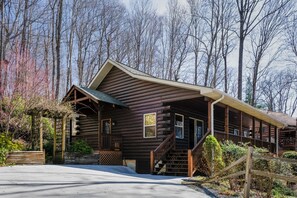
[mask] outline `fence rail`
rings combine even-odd
[[[292,182],[297,183],[297,176],[291,176],[283,175],[267,171],[265,171],[257,170],[253,169],[253,164],[255,159],[270,160],[280,160],[281,162],[285,162],[293,164],[297,164],[297,160],[269,156],[261,155],[253,153],[253,147],[249,147],[248,150],[247,154],[236,161],[232,163],[227,167],[205,180],[199,182],[205,183],[209,183],[226,179],[235,178],[245,175],[244,192],[244,197],[246,198],[250,197],[250,188],[253,176],[258,176],[267,177],[273,179],[277,179],[284,180],[288,182]],[[242,163],[246,163],[245,171],[240,171],[231,174],[225,175],[227,171]]]

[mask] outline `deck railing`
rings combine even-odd
[[[270,152],[275,153],[276,151],[276,144],[272,142],[269,142],[267,141],[254,138],[246,137],[238,135],[236,135],[229,133],[228,136],[229,136],[228,140],[230,140],[235,143],[240,143],[238,142],[246,143],[250,143],[250,145],[254,145],[258,147],[262,147],[267,148]],[[219,131],[215,131],[215,137],[220,141],[222,141],[227,140],[226,135],[228,135],[224,132]]]
[[[151,173],[153,173],[155,165],[166,156],[166,155],[175,145],[175,133],[170,133],[172,134],[168,135],[166,139],[154,150],[150,152],[150,169]]]
[[[109,134],[101,134],[101,149],[106,150],[121,150],[122,144],[122,137],[121,135]]]
[[[279,145],[282,147],[286,148],[291,147],[295,147],[296,145],[296,138],[292,137],[280,137],[279,141]]]

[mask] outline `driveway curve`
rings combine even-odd
[[[76,165],[43,165],[39,166],[22,166],[0,167],[0,197],[81,197],[91,198],[92,197],[119,197],[124,198],[167,197],[173,198],[176,197],[211,197],[205,193],[196,191],[188,187],[181,184],[182,177],[159,176],[144,174],[137,174],[128,168],[120,166]]]

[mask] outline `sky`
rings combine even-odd
[[[165,14],[168,1],[169,0],[152,0],[153,7],[156,8],[158,14],[163,15]],[[133,2],[133,0],[122,0],[122,2],[123,2],[125,6],[129,8],[130,6],[130,2]],[[181,1],[185,1],[183,0],[178,0]]]

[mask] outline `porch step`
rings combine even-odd
[[[154,174],[170,175],[179,176],[187,176],[188,172],[188,157],[187,150],[171,150],[162,161],[161,163],[160,163],[155,167]]]

